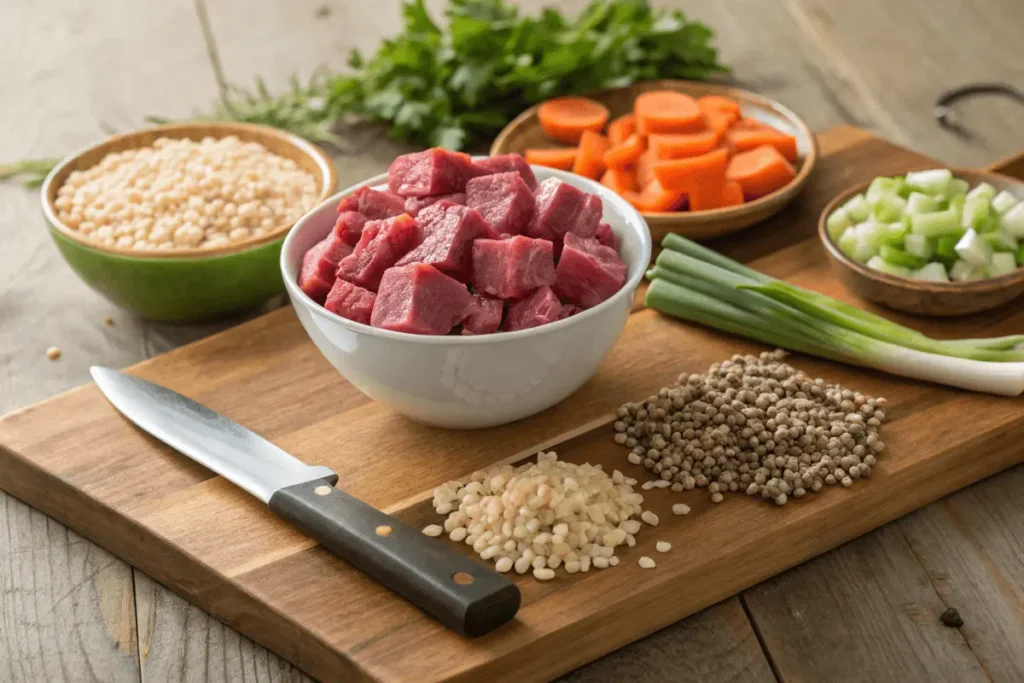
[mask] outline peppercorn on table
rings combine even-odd
[[[525,602],[515,622],[481,639],[465,641],[291,529],[235,487],[128,426],[90,385],[12,414],[0,421],[0,486],[87,536],[321,680],[519,680],[554,677],[987,475],[1019,462],[1024,420],[1019,401],[958,392],[795,355],[789,361],[806,374],[887,399],[886,448],[869,477],[848,488],[834,487],[782,507],[736,494],[715,506],[706,491],[679,492],[654,487],[644,492],[647,525],[621,553],[619,566],[572,575],[516,576]],[[487,431],[453,432],[419,426],[366,399],[332,370],[308,341],[290,310],[281,310],[133,367],[132,372],[185,393],[269,438],[307,462],[323,463],[338,472],[345,490],[421,529],[444,519],[430,505],[435,485],[499,463],[525,461],[542,449],[556,451],[560,460],[594,463],[639,479],[644,473],[614,439],[615,410],[625,400],[640,400],[685,372],[704,372],[711,364],[761,347],[683,323],[637,307],[622,338],[595,378],[568,400],[534,418]],[[845,182],[926,162],[922,157],[845,127],[822,135],[823,167],[794,206],[756,232],[717,245],[724,252],[797,284],[845,297],[820,255],[813,228],[820,209]],[[1024,311],[1012,307],[979,321],[907,321],[930,334],[1007,333],[1024,325]],[[678,504],[690,506],[689,515],[672,514]]]

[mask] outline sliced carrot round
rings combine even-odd
[[[528,149],[524,150],[524,158],[527,163],[563,170],[571,170],[577,158],[578,150],[576,147],[567,147],[565,148],[537,149]]]
[[[603,105],[593,100],[582,97],[561,97],[544,102],[538,107],[537,115],[542,127],[548,136],[571,145],[578,143],[584,131],[601,132],[609,119],[609,110]]]
[[[698,98],[697,102],[699,107],[702,111],[715,110],[725,112],[732,112],[736,114],[737,119],[740,113],[740,106],[736,101],[726,97],[717,95],[709,95]]]
[[[673,91],[651,91],[638,96],[634,103],[634,112],[636,116],[638,132],[645,134],[695,132],[703,127],[702,115],[696,100],[685,94]]]
[[[681,134],[659,134],[648,136],[649,146],[658,160],[668,160],[701,155],[713,151],[720,141],[720,134],[713,130],[709,130],[701,133]]]
[[[730,130],[726,135],[734,149],[737,153],[744,152],[766,145],[774,147],[790,162],[795,162],[799,156],[795,137],[786,134],[773,128],[766,127],[761,129],[747,130]]]
[[[609,146],[607,139],[599,133],[589,130],[584,130],[579,141],[578,153],[571,170],[578,175],[597,180],[605,168],[604,156]]]
[[[644,140],[640,135],[633,134],[620,143],[608,149],[604,156],[604,162],[607,167],[620,167],[634,163],[645,150]]]

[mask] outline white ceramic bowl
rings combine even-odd
[[[508,423],[536,413],[558,403],[586,383],[619,337],[629,314],[635,291],[650,261],[652,246],[648,227],[638,212],[617,194],[595,182],[570,173],[533,166],[538,181],[553,176],[603,199],[604,217],[621,243],[620,253],[628,266],[627,282],[621,290],[599,305],[569,318],[532,329],[475,336],[424,336],[383,330],[350,321],[324,309],[301,291],[296,280],[303,253],[332,230],[340,201],[363,185],[377,186],[387,182],[385,173],[333,196],[300,219],[284,240],[281,257],[282,273],[290,299],[305,330],[325,357],[346,379],[370,397],[415,420],[446,428],[480,428]]]

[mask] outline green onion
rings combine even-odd
[[[1005,395],[1017,395],[1024,392],[1024,335],[987,339],[943,341],[930,338],[874,314],[769,277],[678,236],[670,235],[662,243],[664,249],[647,275],[653,282],[646,295],[647,305],[677,317],[792,350],[967,389]]]

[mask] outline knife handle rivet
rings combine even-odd
[[[389,526],[385,525],[380,526],[376,527],[376,534],[379,536],[390,536],[393,532],[393,528]]]
[[[314,493],[319,496],[324,496],[328,495],[331,491],[332,487],[324,485],[320,485],[314,489]]]
[[[469,585],[474,582],[474,578],[470,574],[463,572],[456,572],[452,577],[454,582],[459,585]]]

